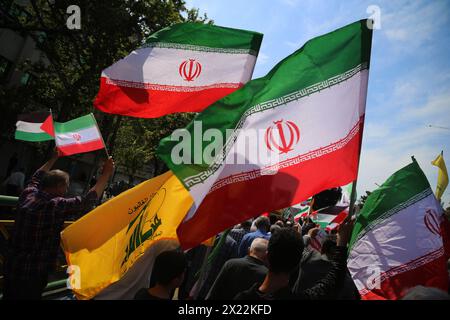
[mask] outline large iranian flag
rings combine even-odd
[[[103,71],[101,77],[100,89],[94,103],[97,108],[105,112],[143,118],[153,118],[177,112],[199,112],[214,102],[238,89],[251,79],[256,59],[262,39],[262,34],[244,30],[234,29],[198,23],[181,23],[163,29],[150,36],[141,47]]]
[[[350,244],[348,263],[348,268],[357,287],[363,299],[398,299],[403,297],[409,289],[418,285],[438,288],[447,291],[448,287],[448,273],[447,269],[448,249],[448,224],[439,203],[436,199],[424,174],[413,157],[413,162],[395,173],[378,189],[373,192],[367,199],[364,206],[357,219]]]
[[[161,141],[158,151],[159,155],[190,192],[195,203],[178,230],[180,241],[185,248],[191,247],[228,227],[266,211],[284,208],[300,202],[326,189],[347,184],[356,179],[364,118],[372,33],[367,27],[365,19],[309,41],[301,48],[275,66],[265,77],[253,80],[240,89],[214,104],[197,116],[187,127],[187,132],[177,132]],[[183,145],[189,145],[191,149],[180,151],[181,157],[176,157]],[[217,147],[222,139],[225,143],[221,149]]]

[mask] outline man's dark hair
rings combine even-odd
[[[261,216],[257,218],[255,222],[255,226],[259,229],[266,230],[264,231],[268,232],[270,228],[270,222],[269,218],[268,218],[264,216]]]
[[[282,229],[282,227],[276,224],[272,224],[274,225],[271,225],[270,229],[271,235],[275,234],[277,232]]]
[[[182,251],[176,250],[171,250],[169,251],[165,251],[158,255],[155,260],[152,273],[152,279],[150,287],[154,286],[156,284],[167,285],[174,279],[178,277],[186,270],[187,266],[187,260],[185,255]]]
[[[272,213],[272,214],[269,215],[270,224],[272,225],[276,223],[279,218],[278,216]]]
[[[332,240],[328,239],[324,241],[321,248],[321,253],[327,255],[325,256],[329,256],[333,254],[334,250],[336,247],[336,242],[335,242]]]
[[[240,225],[242,229],[246,230],[250,230],[252,223],[252,221],[250,220],[246,220],[242,222],[241,221]]]
[[[282,228],[271,236],[268,246],[268,252],[267,256],[269,264],[269,271],[276,273],[290,273],[299,263],[302,257],[304,246],[303,238],[301,236],[298,232],[291,228]]]
[[[284,227],[285,225],[285,223],[281,220],[279,220],[275,222],[275,225],[277,225],[281,227]]]
[[[69,179],[69,175],[65,172],[61,170],[52,170],[50,171],[45,173],[44,177],[42,178],[41,187],[41,188],[45,189],[50,188],[54,188],[67,183]]]

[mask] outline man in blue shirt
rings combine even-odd
[[[270,227],[270,219],[264,216],[261,216],[256,219],[255,225],[258,229],[254,232],[248,233],[243,237],[239,247],[238,253],[238,257],[243,257],[247,255],[249,250],[250,246],[254,239],[258,238],[262,238],[268,240],[270,239],[270,235],[269,231]]]

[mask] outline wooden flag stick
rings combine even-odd
[[[350,198],[349,214],[348,217],[352,218],[354,214],[354,211],[356,199],[356,188],[357,180],[354,180],[352,186],[352,190]]]
[[[103,146],[104,144],[104,149],[106,153],[107,157],[108,160],[110,156],[108,151],[107,148],[107,147],[103,138],[103,136],[99,128],[97,121],[95,117],[91,112],[90,114],[94,120],[98,131],[100,134],[102,140]]]

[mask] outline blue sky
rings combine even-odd
[[[199,8],[201,13],[206,13],[217,25],[261,32],[264,36],[253,78],[264,76],[277,62],[302,46],[307,40],[363,18],[368,18],[373,12],[367,12],[369,6],[374,5],[380,9],[381,28],[374,32],[364,135],[358,183],[358,196],[382,183],[394,172],[409,163],[413,154],[427,176],[434,191],[436,185],[438,169],[429,163],[443,150],[450,171],[450,129],[435,128],[440,126],[450,128],[450,0],[418,1],[394,0],[389,1],[321,0],[186,0],[187,6]],[[443,196],[446,206],[450,204],[450,185]]]

